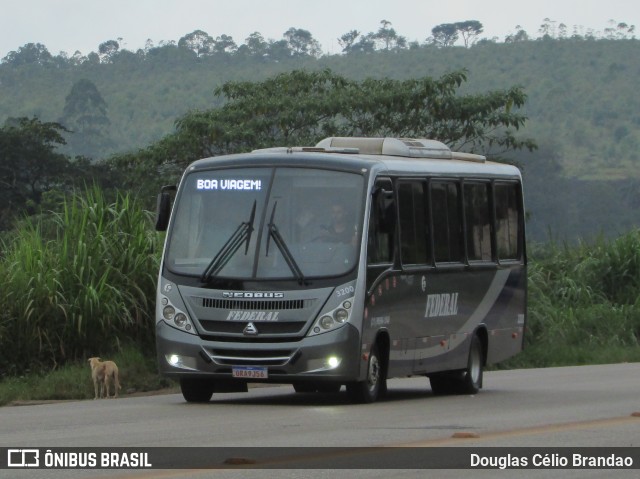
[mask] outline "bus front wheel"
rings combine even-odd
[[[202,403],[209,402],[214,391],[214,383],[208,380],[199,378],[181,378],[180,383],[181,391],[184,398],[187,402]]]
[[[363,381],[357,381],[351,382],[346,384],[347,393],[351,402],[356,403],[371,403],[376,401],[386,390],[386,376],[384,366],[378,351],[378,346],[374,343],[369,354],[366,379]]]

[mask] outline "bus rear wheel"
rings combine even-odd
[[[369,354],[366,379],[363,381],[356,381],[347,383],[346,387],[348,396],[351,402],[356,403],[371,403],[376,401],[380,396],[386,392],[386,376],[384,366],[379,354],[378,346],[374,343]]]
[[[482,344],[478,336],[474,335],[471,341],[468,358],[467,367],[461,371],[446,372],[430,375],[430,381],[432,390],[435,395],[458,394],[477,394],[482,386],[483,376],[484,357]]]
[[[459,389],[460,394],[477,394],[482,387],[484,358],[482,344],[478,336],[474,335],[472,339],[470,348],[467,368],[463,371]]]
[[[200,403],[204,403],[209,402],[214,391],[214,383],[209,380],[198,378],[181,378],[180,383],[181,391],[184,398],[187,402]]]

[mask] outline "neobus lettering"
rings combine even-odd
[[[427,296],[426,310],[424,316],[425,318],[451,316],[457,315],[458,311],[458,293],[444,293],[440,294],[431,294]]]
[[[226,180],[206,179],[198,179],[196,182],[196,189],[201,190],[261,190],[261,180],[248,180],[232,179]]]

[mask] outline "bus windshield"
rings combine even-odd
[[[185,178],[174,209],[174,219],[164,264],[174,273],[201,277],[204,282],[216,277],[243,279],[294,279],[301,281],[306,278],[336,276],[347,273],[356,265],[362,225],[364,177],[358,174],[309,168],[238,168],[192,172]]]

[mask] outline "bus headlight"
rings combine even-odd
[[[332,317],[327,315],[321,317],[320,321],[320,325],[324,330],[328,330],[332,328],[334,321]]]
[[[345,323],[349,317],[349,314],[346,309],[340,308],[334,312],[334,317],[337,323]]]
[[[323,311],[313,325],[308,334],[310,336],[325,333],[341,327],[349,321],[351,316],[351,301],[345,301],[341,304],[330,311]]]
[[[159,300],[162,307],[161,313],[162,317],[167,324],[182,331],[192,334],[196,334],[195,329],[188,315],[172,304],[171,300],[165,296],[161,296]]]
[[[174,318],[174,322],[177,326],[181,328],[186,326],[188,320],[185,314],[183,313],[177,313]]]
[[[174,319],[175,313],[176,312],[174,307],[170,305],[168,305],[163,308],[163,316],[166,320],[170,321]]]

